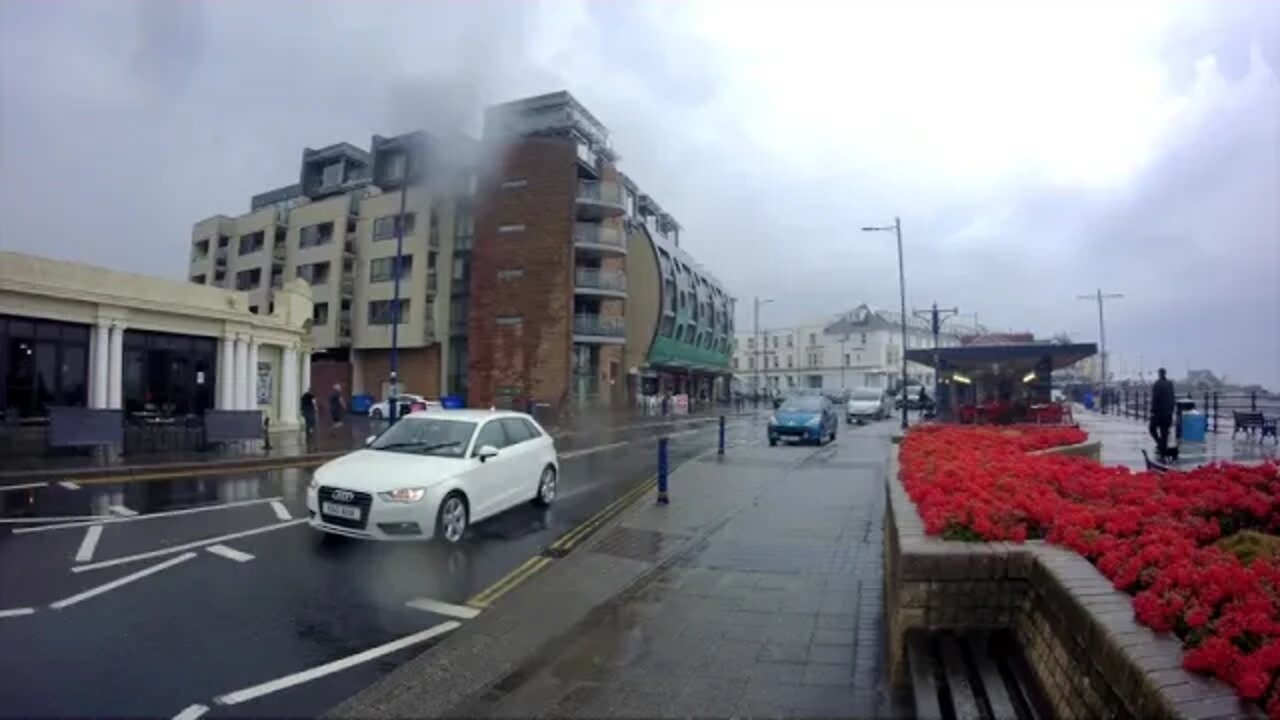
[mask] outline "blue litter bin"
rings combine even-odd
[[[1205,442],[1207,427],[1207,416],[1200,412],[1196,411],[1184,412],[1182,416],[1181,435],[1182,442]]]
[[[351,412],[357,414],[367,414],[374,401],[373,396],[368,394],[358,394],[351,397]]]
[[[458,395],[446,395],[441,397],[441,407],[444,409],[463,409],[465,406],[465,402],[463,397]]]

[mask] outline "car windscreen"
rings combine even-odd
[[[434,418],[407,417],[388,428],[368,447],[373,450],[452,457],[462,457],[477,425],[472,422]]]
[[[820,412],[823,407],[823,399],[819,397],[794,397],[785,401],[779,410],[783,412]]]
[[[852,393],[852,399],[865,401],[872,400],[879,400],[881,397],[881,391],[877,390],[854,390]]]

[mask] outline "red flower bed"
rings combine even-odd
[[[930,426],[915,429],[903,439],[900,476],[908,493],[917,504],[929,533],[960,540],[1022,540],[1039,537],[1070,548],[1092,561],[1118,588],[1133,595],[1136,618],[1154,630],[1176,632],[1186,648],[1184,667],[1216,676],[1233,685],[1242,697],[1263,703],[1270,717],[1280,719],[1280,558],[1260,558],[1247,563],[1213,545],[1216,540],[1243,530],[1280,533],[1280,465],[1245,466],[1218,464],[1162,475],[1104,466],[1085,458],[1056,455],[1029,455],[1029,451],[1083,442],[1087,435],[1078,429],[1025,426],[1005,428]]]

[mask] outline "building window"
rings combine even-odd
[[[439,247],[439,216],[435,208],[431,208],[429,215],[429,229],[428,244],[432,247]]]
[[[495,324],[499,326],[517,326],[522,325],[522,317],[517,315],[515,316],[499,316],[495,318]]]
[[[809,333],[809,346],[817,346],[816,337],[816,333]]]
[[[259,306],[257,305],[250,305],[248,309],[251,314],[258,314],[259,310]]]
[[[193,260],[197,260],[204,259],[208,254],[210,240],[207,238],[194,242],[193,251]]]
[[[497,277],[499,281],[511,281],[524,276],[524,269],[507,269],[497,271]]]
[[[254,253],[263,249],[265,240],[265,235],[264,231],[259,231],[248,234],[241,235],[239,241],[238,254],[242,256]]]
[[[793,366],[793,357],[789,355],[787,358],[787,362],[786,364],[788,369],[792,368]]]
[[[735,356],[732,360],[732,366],[734,370],[739,369],[739,358]]]
[[[771,359],[773,360],[772,365],[774,369],[777,369],[779,366],[778,356],[775,356]]]
[[[750,357],[748,360],[750,369],[755,369],[756,364],[756,360],[755,357]]]
[[[867,335],[865,332],[860,334],[861,335],[860,340],[860,344],[865,345],[867,342]]]
[[[220,235],[218,238],[218,248],[225,248],[229,246],[230,236]]]
[[[389,256],[375,259],[370,262],[370,271],[369,282],[383,282],[393,280],[395,276],[395,256]],[[413,255],[401,255],[401,280],[409,277],[412,273]]]
[[[849,364],[850,366],[850,354],[846,353],[845,355],[844,353],[844,365],[848,366]]]
[[[772,347],[775,349],[779,348],[778,347],[779,340],[778,336],[774,336],[773,338],[772,336]]]
[[[327,284],[330,273],[330,261],[297,266],[297,277],[306,281],[314,286],[318,286]]]
[[[393,314],[396,308],[394,300],[369,301],[368,308],[368,325],[373,326],[388,325],[392,324]],[[401,299],[399,302],[398,324],[406,324],[409,311],[410,303],[408,299]]]
[[[241,271],[236,274],[236,289],[243,291],[257,289],[261,284],[261,280],[262,272],[260,268]]]
[[[192,277],[191,279],[192,283],[204,285],[206,281],[206,274],[200,274]]]
[[[664,316],[661,321],[659,333],[661,336],[671,338],[674,330],[674,318],[671,316]]]
[[[326,244],[333,240],[334,226],[334,222],[326,222],[304,227],[300,230],[299,243],[299,248],[304,248],[318,246]]]
[[[328,324],[329,308],[327,301],[314,304],[313,309],[313,326],[324,326]]]
[[[752,338],[748,338],[747,342],[747,346],[750,350],[755,348],[755,339],[753,336]]]
[[[500,186],[504,189],[514,189],[526,187],[528,183],[526,179],[522,178],[518,178],[514,179],[509,179],[502,182]]]
[[[376,218],[374,222],[372,239],[376,241],[396,238],[397,231],[396,224],[398,215],[391,215]],[[415,227],[416,213],[404,213],[404,234],[408,235],[413,233]]]
[[[498,231],[500,233],[513,233],[522,232],[526,229],[524,224],[505,224],[499,226]]]

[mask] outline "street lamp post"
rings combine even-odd
[[[870,226],[861,228],[865,232],[881,232],[894,231],[896,238],[897,246],[900,292],[900,297],[902,364],[901,392],[902,400],[901,425],[902,429],[906,430],[908,426],[908,416],[906,392],[908,374],[907,359],[905,354],[907,346],[907,314],[905,298],[905,280],[902,239],[900,218],[895,216],[894,226]]]
[[[753,318],[754,324],[753,333],[755,348],[754,356],[755,362],[755,374],[753,407],[759,408],[759,402],[761,379],[761,362],[763,358],[759,325],[760,306],[773,302],[773,299],[762,299],[756,295],[753,305]]]
[[[392,326],[391,348],[389,358],[390,390],[388,405],[388,413],[389,423],[396,423],[398,412],[398,328],[400,318],[400,286],[403,246],[404,221],[408,183],[401,185],[398,217],[396,217],[396,251],[393,263],[393,294],[391,320]]]
[[[936,408],[940,402],[940,367],[939,352],[941,323],[959,313],[958,308],[939,309],[936,300],[929,311],[913,311],[914,316],[927,319],[930,323],[933,337],[934,375],[934,400]]]
[[[1104,312],[1104,301],[1112,299],[1119,299],[1125,296],[1120,293],[1103,293],[1099,288],[1094,295],[1079,295],[1076,299],[1096,301],[1098,308],[1099,336],[1101,358],[1099,396],[1099,401],[1105,413],[1107,406],[1106,388],[1108,380],[1107,375],[1107,357]]]
[[[841,362],[841,389],[846,390],[846,373],[847,359],[846,348],[849,338],[847,331],[843,336],[840,342],[841,350],[840,360]]]

